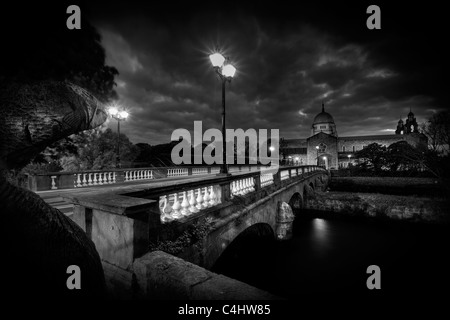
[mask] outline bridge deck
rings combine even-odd
[[[178,181],[189,182],[199,181],[209,179],[213,179],[217,176],[213,174],[207,174],[203,175],[189,176],[169,177],[171,178],[154,179],[124,182],[119,184],[107,185],[100,185],[92,187],[86,187],[71,189],[50,190],[44,191],[40,191],[34,192],[37,194],[46,202],[52,206],[60,210],[61,212],[70,217],[73,213],[73,204],[66,202],[63,198],[64,195],[87,194],[91,194],[99,192],[111,192],[120,193],[121,190],[130,190],[130,186],[134,187],[137,189],[148,189],[157,188],[165,186],[176,185]],[[231,175],[241,175],[249,172],[236,172]]]

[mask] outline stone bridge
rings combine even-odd
[[[241,234],[253,229],[261,232],[265,232],[279,240],[289,239],[292,233],[292,224],[296,214],[305,204],[309,195],[316,189],[323,189],[328,185],[329,173],[324,168],[316,166],[281,167],[275,174],[264,170],[256,172],[236,173],[230,176],[205,176],[175,181],[156,183],[151,185],[123,186],[110,190],[104,190],[67,196],[65,200],[74,203],[73,220],[77,222],[94,242],[102,260],[108,284],[111,290],[125,297],[136,290],[136,276],[138,283],[146,283],[141,279],[149,275],[150,271],[142,271],[142,257],[150,251],[164,251],[206,269],[211,269],[230,244]]]

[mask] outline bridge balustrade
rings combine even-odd
[[[193,182],[182,182],[172,187],[173,189],[168,192],[158,192],[156,188],[153,192],[156,195],[152,197],[147,194],[146,199],[156,199],[159,203],[160,221],[164,223],[183,219],[201,211],[221,204],[238,196],[245,196],[263,188],[268,187],[277,183],[276,181],[284,181],[296,177],[301,177],[305,171],[309,172],[313,172],[324,169],[320,167],[312,166],[281,168],[275,173],[255,172],[251,171],[247,173],[242,173],[238,175],[227,176],[214,178],[205,178],[205,180]]]

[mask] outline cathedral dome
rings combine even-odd
[[[332,116],[328,113],[324,111],[320,112],[322,113],[317,114],[315,118],[314,117],[313,126],[314,124],[325,123],[334,123],[334,120]]]
[[[332,116],[324,110],[324,105],[322,102],[322,111],[318,114],[315,117],[312,126],[312,130],[311,132],[312,136],[320,132],[335,136],[337,137],[336,125]]]

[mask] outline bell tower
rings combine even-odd
[[[404,134],[405,132],[404,124],[402,119],[401,118],[398,122],[397,128],[395,132],[395,134]]]
[[[408,134],[411,133],[417,133],[418,131],[418,125],[415,117],[411,110],[411,108],[405,124],[406,133]]]

